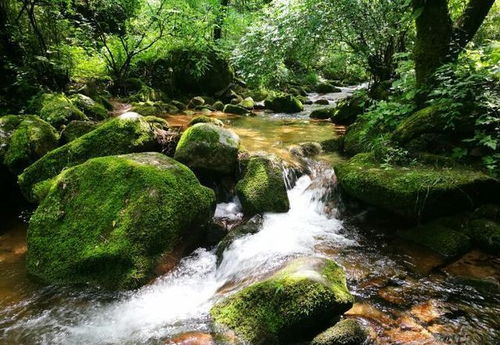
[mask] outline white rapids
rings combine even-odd
[[[313,180],[308,176],[300,177],[293,188],[287,192],[291,203],[289,212],[280,214],[265,214],[260,232],[236,240],[225,250],[219,266],[214,251],[199,249],[183,260],[175,270],[145,287],[111,302],[99,302],[79,310],[77,316],[54,318],[54,314],[45,312],[29,319],[19,322],[15,327],[40,329],[40,344],[154,344],[172,335],[187,331],[210,329],[208,313],[212,305],[224,295],[219,290],[229,293],[280,267],[289,259],[296,256],[317,255],[315,248],[319,245],[328,243],[343,247],[357,244],[341,235],[342,222],[327,215],[321,196],[328,191],[323,184],[314,182],[327,174],[333,177],[333,171],[329,170],[314,174]],[[236,202],[218,205],[218,216],[239,218],[241,212],[240,205]]]

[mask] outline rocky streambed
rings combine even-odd
[[[26,196],[43,202],[31,219],[30,237],[39,234],[38,241],[30,240],[30,253],[26,255],[26,224],[12,213],[3,225],[7,230],[0,238],[0,340],[6,344],[232,344],[241,341],[255,344],[296,343],[329,344],[335,339],[348,339],[345,343],[404,344],[496,344],[500,338],[499,258],[476,244],[456,245],[452,254],[399,234],[411,227],[389,212],[391,192],[361,179],[374,173],[370,181],[399,178],[401,172],[372,166],[367,157],[345,163],[339,154],[322,152],[317,146],[295,146],[305,142],[321,142],[342,134],[345,129],[328,121],[312,120],[308,116],[318,105],[307,106],[298,114],[260,113],[253,117],[215,113],[211,115],[223,123],[191,126],[172,156],[190,166],[194,173],[159,153],[139,153],[153,150],[175,128],[186,129],[193,115],[164,115],[169,125],[156,118],[127,116],[112,120],[90,133],[93,141],[116,156],[90,159],[94,147],[80,139],[50,152],[21,174],[20,182]],[[358,188],[367,193],[364,202],[379,207],[353,206],[349,194],[341,194],[334,165],[349,183],[342,187],[356,194]],[[242,173],[236,186],[223,180],[211,186],[212,174],[233,171],[237,164]],[[345,88],[342,93],[309,96],[310,100],[329,99],[333,103],[353,91]],[[95,245],[91,251],[83,246],[89,238],[66,241],[82,227]],[[215,156],[192,145],[200,141],[210,142],[209,150],[222,145]],[[67,286],[76,279],[101,288]],[[399,213],[414,215],[401,199]],[[213,215],[214,223],[210,228],[198,229],[198,225],[209,222]],[[50,282],[43,284],[28,278],[28,273]],[[149,258],[161,252],[163,260],[152,262]],[[198,183],[195,175],[212,188],[214,192]],[[404,180],[421,178],[419,174],[406,176]],[[106,188],[117,181],[123,188]],[[115,291],[116,286],[136,289]],[[341,319],[334,328],[321,333]],[[205,158],[213,157],[210,167]],[[128,233],[130,228],[143,230]]]

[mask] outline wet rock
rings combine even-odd
[[[483,218],[488,219],[494,221],[500,221],[500,205],[496,204],[485,204],[476,209],[472,215],[472,218]]]
[[[329,105],[329,101],[326,99],[319,99],[313,103],[316,103],[314,104],[323,105]]]
[[[183,134],[177,146],[174,158],[192,168],[202,172],[225,174],[230,174],[235,171],[237,164],[238,152],[240,144],[240,139],[234,132],[211,124],[201,123],[188,128]]]
[[[468,227],[468,232],[475,244],[480,248],[488,252],[499,254],[500,252],[500,224],[490,220],[486,219],[476,219],[469,222]]]
[[[99,126],[99,122],[89,121],[75,121],[70,121],[72,122],[65,126],[61,133],[61,138],[63,143],[67,143],[76,139],[90,132],[95,129]]]
[[[265,104],[266,108],[270,109],[275,112],[282,113],[294,113],[302,111],[304,109],[303,105],[296,97],[289,95],[283,96],[277,96],[273,98],[265,100]]]
[[[217,344],[213,336],[210,334],[198,332],[192,332],[188,333],[185,333],[174,337],[166,341],[164,345],[217,345]]]
[[[326,82],[325,82],[317,85],[315,89],[317,93],[336,93],[341,92],[341,90],[330,83]]]
[[[0,118],[0,162],[12,173],[16,175],[50,151],[56,148],[58,144],[59,136],[55,129],[48,123],[37,116],[31,115],[7,115]]]
[[[216,324],[227,327],[235,332],[242,340],[252,344],[271,344],[296,342],[313,335],[326,327],[332,319],[339,316],[352,306],[353,298],[347,289],[345,275],[342,268],[333,261],[319,258],[300,258],[292,261],[282,269],[266,280],[253,284],[247,287],[217,304],[211,309],[210,313]]]
[[[193,97],[188,104],[187,108],[192,109],[196,108],[197,106],[201,106],[205,104],[205,101],[203,97],[197,96],[198,97]]]
[[[224,113],[228,113],[240,115],[245,115],[249,113],[249,110],[246,108],[238,104],[227,104],[226,106],[225,104],[223,111]]]
[[[360,325],[358,321],[351,319],[346,319],[339,322],[332,327],[321,333],[312,340],[311,345],[362,345],[366,341],[368,334],[364,327]]]
[[[73,120],[88,120],[87,116],[80,110],[63,94],[42,94],[37,102],[38,113],[41,118],[49,123],[56,128],[59,128],[63,125],[68,123]]]
[[[343,191],[357,199],[412,220],[438,217],[456,213],[462,210],[472,209],[477,205],[488,201],[500,192],[500,186],[497,180],[481,172],[461,167],[449,168],[437,168],[425,165],[414,166],[407,168],[395,166],[381,167],[372,154],[365,153],[357,155],[346,162],[337,164],[336,169],[338,180]]]
[[[177,100],[174,100],[169,103],[171,104],[181,111],[183,111],[187,109],[187,107],[184,103]]]
[[[302,143],[298,145],[294,145],[289,148],[289,150],[293,155],[298,157],[301,158],[308,158],[313,157],[319,155],[322,151],[322,147],[320,143],[314,142],[309,142],[305,143]]]
[[[143,117],[134,113],[128,113],[107,122],[90,132],[48,153],[26,169],[19,177],[19,184],[27,200],[36,201],[37,198],[33,189],[37,183],[47,180],[57,175],[64,169],[84,162],[88,159],[95,157],[146,151],[161,151],[168,135],[168,125],[166,121],[155,117]]]
[[[397,232],[399,236],[404,239],[409,240],[424,246],[446,257],[456,257],[468,251],[471,247],[471,240],[466,234],[446,227],[436,222],[432,222],[406,231]]]
[[[216,101],[212,106],[216,111],[223,111],[224,109],[224,103],[220,101]]]
[[[327,108],[323,108],[317,109],[311,112],[310,117],[310,118],[315,119],[330,119],[333,113],[335,108],[331,107],[325,107]]]
[[[247,216],[252,216],[258,213],[271,212],[287,212],[289,209],[289,201],[283,177],[281,162],[275,156],[266,156],[256,155],[250,157],[246,163],[243,173],[243,177],[236,185],[236,193],[242,205],[244,212]]]
[[[154,269],[162,256],[178,254],[178,247],[190,249],[203,238],[202,226],[210,221],[215,205],[214,191],[200,185],[194,174],[185,166],[159,153],[139,153],[126,155],[102,157],[91,159],[82,164],[65,170],[51,181],[47,194],[31,218],[29,227],[27,263],[28,272],[45,283],[86,284],[112,289],[135,288],[148,282],[154,275]]]
[[[439,301],[435,300],[430,300],[416,305],[411,308],[411,314],[421,321],[428,324],[433,322],[437,320],[446,314],[446,311],[443,306]]]
[[[194,117],[190,122],[189,121],[188,127],[190,127],[196,124],[201,123],[210,123],[220,127],[224,127],[224,125],[222,121],[216,118],[210,117],[203,115],[199,116]]]
[[[218,265],[222,260],[224,251],[236,240],[250,234],[254,234],[260,231],[262,224],[263,220],[262,216],[258,215],[252,218],[245,223],[237,226],[229,231],[225,237],[221,240],[216,249],[217,263]]]
[[[353,95],[338,102],[336,107],[333,113],[331,118],[334,123],[340,125],[350,125],[357,121],[359,115],[363,114],[371,105],[371,101],[364,92],[358,92]]]
[[[101,104],[95,101],[91,98],[82,94],[76,94],[72,96],[71,95],[70,100],[82,111],[91,119],[97,121],[101,121],[110,118],[107,109]]]

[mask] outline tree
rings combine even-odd
[[[432,86],[433,82],[432,77],[438,68],[444,64],[456,60],[460,53],[472,39],[485,19],[495,0],[469,0],[465,8],[459,18],[454,23],[451,18],[449,8],[449,0],[413,0],[413,6],[417,33],[416,36],[414,56],[416,71],[417,86],[421,88],[428,86]]]

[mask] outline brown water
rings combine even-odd
[[[44,286],[33,282],[27,277],[24,265],[26,249],[26,224],[15,215],[2,221],[2,227],[9,230],[0,237],[0,344],[162,344],[168,338],[180,333],[199,334],[198,339],[206,339],[211,327],[206,311],[221,294],[229,293],[280,267],[287,258],[308,253],[333,258],[345,267],[350,288],[356,298],[356,303],[346,316],[358,319],[370,329],[372,344],[500,344],[500,258],[474,250],[454,263],[446,263],[442,257],[423,248],[398,239],[393,235],[398,226],[390,222],[390,216],[361,209],[359,214],[341,215],[317,200],[324,195],[336,195],[333,175],[327,164],[311,163],[314,177],[303,177],[290,193],[292,208],[289,214],[270,215],[261,232],[248,238],[236,251],[228,252],[227,262],[216,268],[214,254],[201,249],[185,260],[176,271],[148,287],[133,292],[111,293],[97,290],[66,287]],[[258,114],[255,118],[215,114],[241,136],[243,146],[249,151],[269,151],[286,156],[288,145],[334,138],[342,129],[328,122],[309,121],[306,113],[295,116]],[[190,116],[168,116],[169,124],[182,126],[190,120]],[[323,155],[318,159],[331,162],[342,158],[334,155]]]

